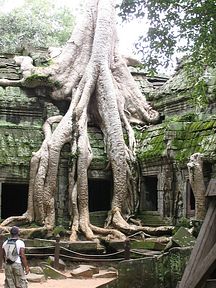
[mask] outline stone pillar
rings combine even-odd
[[[187,199],[189,191],[188,192],[189,187],[187,186],[191,185],[187,182],[189,181],[188,178],[187,178],[185,182],[183,184],[184,190],[182,191],[183,193],[182,192],[183,209],[182,213],[185,218],[187,217],[187,207],[188,203]]]
[[[164,214],[164,198],[163,183],[163,176],[161,171],[158,175],[159,175],[158,180],[157,190],[158,196],[158,211],[161,217],[162,216],[163,218]]]

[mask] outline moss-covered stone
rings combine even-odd
[[[172,236],[172,240],[177,246],[182,247],[194,246],[196,240],[194,236],[189,233],[187,229],[184,227],[180,227],[173,237]]]
[[[48,265],[44,265],[43,268],[44,274],[46,278],[57,279],[67,279],[67,276],[57,270],[52,267]]]
[[[154,159],[160,159],[163,157],[167,157],[167,152],[172,150],[172,156],[173,160],[178,162],[185,163],[188,161],[190,156],[194,153],[198,152],[202,153],[207,157],[215,157],[212,153],[215,149],[216,136],[213,130],[216,124],[216,120],[211,118],[204,121],[203,120],[192,122],[176,122],[171,119],[171,122],[167,121],[162,124],[152,127],[148,129],[143,132],[137,131],[135,133],[138,143],[137,156],[140,161],[148,161]]]
[[[191,248],[174,248],[169,251],[169,253],[165,253],[160,256],[149,257],[140,259],[125,261],[120,262],[118,267],[119,275],[117,280],[113,282],[99,286],[102,288],[132,288],[130,287],[137,288],[147,287],[156,288],[176,288],[177,283],[181,278],[187,262],[189,258],[191,252]]]
[[[26,127],[13,125],[9,126],[0,126],[0,143],[1,147],[0,152],[0,166],[8,165],[11,166],[17,165],[15,166],[23,165],[28,166],[33,152],[37,151],[40,147],[43,137],[40,127]]]
[[[141,249],[154,250],[159,251],[164,250],[164,249],[166,245],[165,245],[162,243],[160,243],[156,241],[150,240],[152,241],[132,241],[130,242],[131,248],[132,249]]]

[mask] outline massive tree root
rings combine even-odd
[[[82,22],[78,24],[66,46],[62,49],[61,54],[52,60],[52,64],[46,68],[33,67],[30,57],[17,57],[16,61],[20,64],[24,79],[17,81],[17,85],[30,87],[45,86],[53,87],[52,98],[59,101],[67,100],[69,104],[69,109],[63,117],[51,117],[44,125],[45,139],[39,151],[34,154],[31,161],[28,208],[24,216],[6,219],[2,224],[7,225],[15,221],[34,221],[48,228],[53,228],[55,224],[55,199],[59,160],[62,147],[66,143],[70,143],[73,159],[69,174],[69,188],[70,208],[72,223],[70,240],[77,240],[79,230],[89,239],[94,239],[100,235],[104,235],[113,238],[124,238],[126,234],[142,231],[153,234],[161,230],[127,223],[125,217],[134,213],[138,204],[136,176],[134,176],[133,163],[136,163],[135,154],[136,143],[131,123],[147,124],[157,122],[159,116],[146,101],[127,68],[125,61],[118,52],[118,44],[115,25],[114,0],[89,0],[87,10]],[[87,132],[88,121],[93,122],[99,126],[104,136],[107,154],[110,162],[113,176],[113,185],[114,189],[111,210],[107,219],[105,228],[99,228],[91,225],[89,218],[88,199],[88,180],[87,173],[92,157],[92,153]],[[124,139],[123,129],[127,133],[128,141],[128,146]],[[10,85],[7,80],[1,80],[0,85]],[[60,122],[54,130],[52,123],[56,122]],[[15,85],[14,80],[11,85]]]

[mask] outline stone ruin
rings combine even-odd
[[[198,152],[204,155],[204,167],[203,172],[206,186],[215,175],[216,168],[215,135],[216,124],[216,74],[214,70],[207,84],[207,96],[209,103],[207,109],[198,112],[190,103],[193,86],[181,67],[170,80],[166,77],[148,76],[141,70],[131,68],[131,72],[147,99],[161,115],[160,123],[149,127],[144,130],[140,127],[134,128],[138,145],[137,154],[141,170],[140,199],[137,215],[145,225],[155,226],[169,224],[175,224],[182,219],[194,217],[195,213],[195,201],[193,191],[189,181],[187,164],[191,155]],[[35,90],[31,88],[10,87],[0,88],[0,218],[4,219],[13,215],[22,215],[27,208],[29,173],[29,165],[32,152],[38,150],[43,140],[42,126],[45,119],[50,116],[65,112],[65,103],[56,103],[47,97],[45,88],[41,87],[39,92],[40,97],[35,97]],[[99,130],[90,124],[88,130],[93,150],[94,157],[88,172],[89,182],[89,204],[91,223],[102,226],[109,210],[112,191],[111,171],[106,169],[107,161],[102,136]],[[66,144],[62,150],[58,178],[58,191],[56,201],[56,220],[57,225],[69,226],[69,217],[67,208],[68,198],[67,192],[68,148]],[[15,80],[21,79],[20,70],[13,59],[14,55],[5,54],[0,56],[0,78]],[[35,50],[30,53],[35,65],[41,65],[47,62],[46,50]]]

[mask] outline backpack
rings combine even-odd
[[[5,250],[5,259],[7,264],[12,264],[17,260],[19,256],[17,250],[16,243],[17,239],[8,239],[6,244],[4,248]]]

